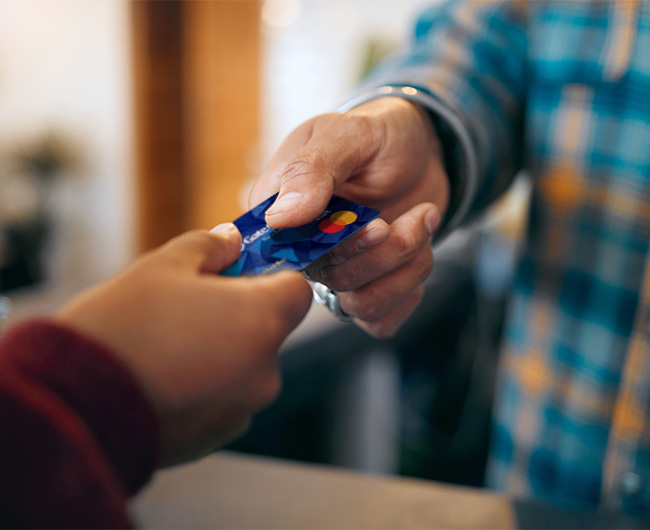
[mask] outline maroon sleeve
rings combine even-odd
[[[51,320],[33,320],[10,330],[0,343],[0,527],[81,528],[122,528],[132,526],[126,511],[126,500],[149,479],[159,460],[159,431],[154,412],[133,377],[105,347]]]

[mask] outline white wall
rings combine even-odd
[[[344,101],[346,96],[357,82],[366,44],[369,38],[377,37],[387,42],[401,43],[409,36],[415,16],[431,1],[415,0],[267,0],[263,8],[263,65],[263,126],[262,149],[263,157],[267,160],[284,137],[296,126],[317,114],[334,110]]]
[[[0,0],[0,149],[49,128],[61,130],[82,142],[88,164],[82,178],[63,183],[57,191],[57,209],[59,217],[56,236],[59,244],[52,266],[53,281],[59,290],[73,291],[111,273],[131,259],[133,241],[131,94],[128,5],[126,0]]]

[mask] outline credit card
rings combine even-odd
[[[296,228],[273,229],[265,223],[265,212],[275,201],[277,193],[234,221],[242,236],[242,247],[240,256],[234,264],[222,272],[223,275],[236,277],[257,275],[286,270],[302,270],[380,215],[379,211],[372,209],[336,196],[332,197],[326,209],[316,220]]]

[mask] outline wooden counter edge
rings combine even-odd
[[[132,514],[138,526],[145,528],[299,528],[303,529],[340,528],[497,528],[501,529],[516,528],[508,499],[483,491],[412,479],[363,475],[348,470],[221,452],[194,463],[158,472],[151,484],[132,502]]]

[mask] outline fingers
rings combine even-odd
[[[319,263],[320,267],[309,269],[310,276],[338,292],[342,309],[355,318],[357,325],[375,337],[387,337],[395,333],[420,302],[423,291],[422,284],[431,272],[433,265],[433,256],[430,244],[432,235],[440,220],[440,215],[436,207],[425,202],[415,207],[394,221],[390,228],[390,238],[369,250],[356,254],[348,249],[330,259],[330,264]]]
[[[199,230],[191,231],[176,237],[161,247],[154,253],[173,263],[190,269],[208,273],[218,273],[233,263],[239,255],[241,247],[241,236],[235,225],[231,223],[225,223],[213,228],[210,232]]]
[[[370,162],[378,153],[383,143],[384,129],[376,126],[371,117],[364,115],[342,114],[327,114],[310,121],[297,129],[286,141],[263,173],[251,196],[257,202],[264,200],[261,190],[270,195],[273,187],[279,191],[278,198],[266,213],[266,222],[275,229],[302,225],[315,219],[326,207],[335,189]]]
[[[213,240],[218,238],[218,245],[211,244],[202,264],[201,271],[216,273],[220,272],[236,261],[241,251],[242,240],[240,232],[233,223],[222,223],[209,230]]]
[[[353,291],[339,293],[340,300],[342,309],[347,313],[361,320],[368,322],[379,321],[389,314],[414,292],[418,291],[432,270],[433,262],[432,252],[430,248],[423,248],[414,258],[401,267]]]
[[[335,265],[339,265],[349,260],[355,256],[367,251],[386,241],[390,237],[391,229],[389,225],[382,218],[377,218],[356,233],[322,256],[308,268],[311,276],[311,270],[316,271]]]
[[[358,326],[374,337],[379,338],[387,338],[393,336],[413,312],[421,302],[424,291],[424,286],[419,286],[416,290],[412,291],[407,297],[394,307],[385,315],[377,320],[368,322],[359,319],[355,320]]]
[[[211,280],[202,286],[203,306],[207,307],[211,304],[216,304],[214,309],[204,311],[208,314],[213,314],[220,309],[221,300],[229,293],[241,302],[241,307],[252,304],[245,312],[251,319],[257,314],[255,326],[259,325],[259,337],[263,338],[268,333],[270,342],[277,342],[281,340],[298,325],[308,310],[312,299],[311,289],[302,275],[294,272],[284,272],[252,278],[229,279],[228,287],[223,283],[224,277],[204,278],[199,281]],[[158,259],[162,258],[173,265],[204,273],[218,273],[236,260],[241,250],[241,235],[233,223],[225,223],[216,227],[211,231],[194,231],[186,233],[173,239],[153,254]],[[220,296],[212,296],[217,292]]]
[[[425,250],[424,256],[430,253],[430,245],[431,237],[440,220],[439,210],[431,203],[423,203],[413,208],[394,221],[390,226],[390,237],[384,242],[356,255],[348,248],[341,251],[328,261],[321,259],[309,268],[309,274],[315,280],[325,284],[336,291],[350,291],[355,290],[402,267],[406,264],[413,261]],[[404,274],[414,274],[414,270],[405,270]],[[342,264],[341,261],[347,254],[347,258]]]

